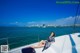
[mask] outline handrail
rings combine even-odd
[[[6,43],[10,45],[13,44],[17,44],[18,42],[17,43],[13,43],[9,44],[9,39],[13,39],[11,38],[15,39],[13,38],[20,38],[25,37],[27,36],[23,36],[19,37],[11,37],[1,38],[0,41],[2,40],[6,40]],[[25,42],[27,40],[24,41],[24,39],[22,39],[18,41],[21,41],[19,42]],[[38,36],[38,40],[39,42],[39,34]],[[27,38],[30,39],[32,38]],[[37,40],[37,39],[33,39],[36,40]]]
[[[21,42],[12,43],[8,45],[12,45],[17,44],[22,42],[26,42],[26,39],[25,41],[23,40],[19,41]],[[36,40],[35,38],[34,40]]]
[[[19,37],[11,37],[1,38],[0,40],[4,40],[9,39],[20,38],[25,37],[27,36],[21,36]],[[38,36],[38,42],[39,40],[39,34]],[[30,39],[32,38],[27,38]]]
[[[0,40],[4,40],[8,38],[1,38]]]
[[[6,45],[10,46],[9,47],[9,51],[10,49],[11,44],[12,45],[16,45],[17,44],[26,42],[26,44],[31,44],[27,42],[29,41],[26,40],[26,37],[24,40],[22,37],[24,37],[26,36],[23,36],[19,37],[13,37],[9,38],[11,37],[3,38],[1,38],[0,41],[2,43],[0,45],[2,45],[3,44],[4,46],[4,43],[6,43]],[[34,39],[28,38],[29,39],[33,42],[35,41],[33,40],[39,41],[39,39]],[[22,39],[20,39],[17,43],[16,41],[15,43],[15,38],[22,38]],[[12,41],[14,41],[14,42],[9,42],[9,39],[13,38],[14,38]],[[1,41],[6,41],[4,42],[2,42]],[[39,36],[37,37],[39,38]]]
[[[19,37],[11,37],[1,38],[0,40],[8,39],[13,38],[18,38],[27,37],[25,36],[21,36]]]

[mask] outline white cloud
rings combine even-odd
[[[32,22],[28,22],[29,25],[32,25],[35,24],[33,25],[38,24],[40,25],[45,24],[50,25],[48,24],[53,25],[73,25],[76,17],[77,19],[76,24],[80,24],[80,16],[73,16],[75,17],[70,16],[70,17],[63,18],[52,21],[41,21],[37,22],[33,21]]]
[[[54,24],[61,25],[73,25],[76,17],[77,20],[76,21],[76,24],[80,24],[80,16],[73,16],[75,17],[69,16],[71,17],[63,18],[59,19],[54,21]]]

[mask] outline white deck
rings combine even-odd
[[[60,36],[55,38],[55,43],[52,43],[52,44],[48,49],[43,52],[42,51],[43,48],[39,48],[35,49],[36,51],[36,53],[80,53],[80,37],[77,36],[80,35],[80,33],[76,33],[74,34],[69,34],[72,36],[66,35]],[[28,45],[21,47],[13,49],[10,51],[8,52],[11,53],[22,53],[21,50],[23,48],[28,47],[32,45],[37,45],[39,43],[33,43],[35,44]]]

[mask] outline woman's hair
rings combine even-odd
[[[55,33],[53,32],[51,33],[53,33],[52,37],[55,37]]]

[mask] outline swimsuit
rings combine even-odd
[[[49,37],[48,40],[45,41],[45,45],[42,51],[42,52],[50,47],[51,43],[51,42],[55,42],[55,41],[54,37]]]

